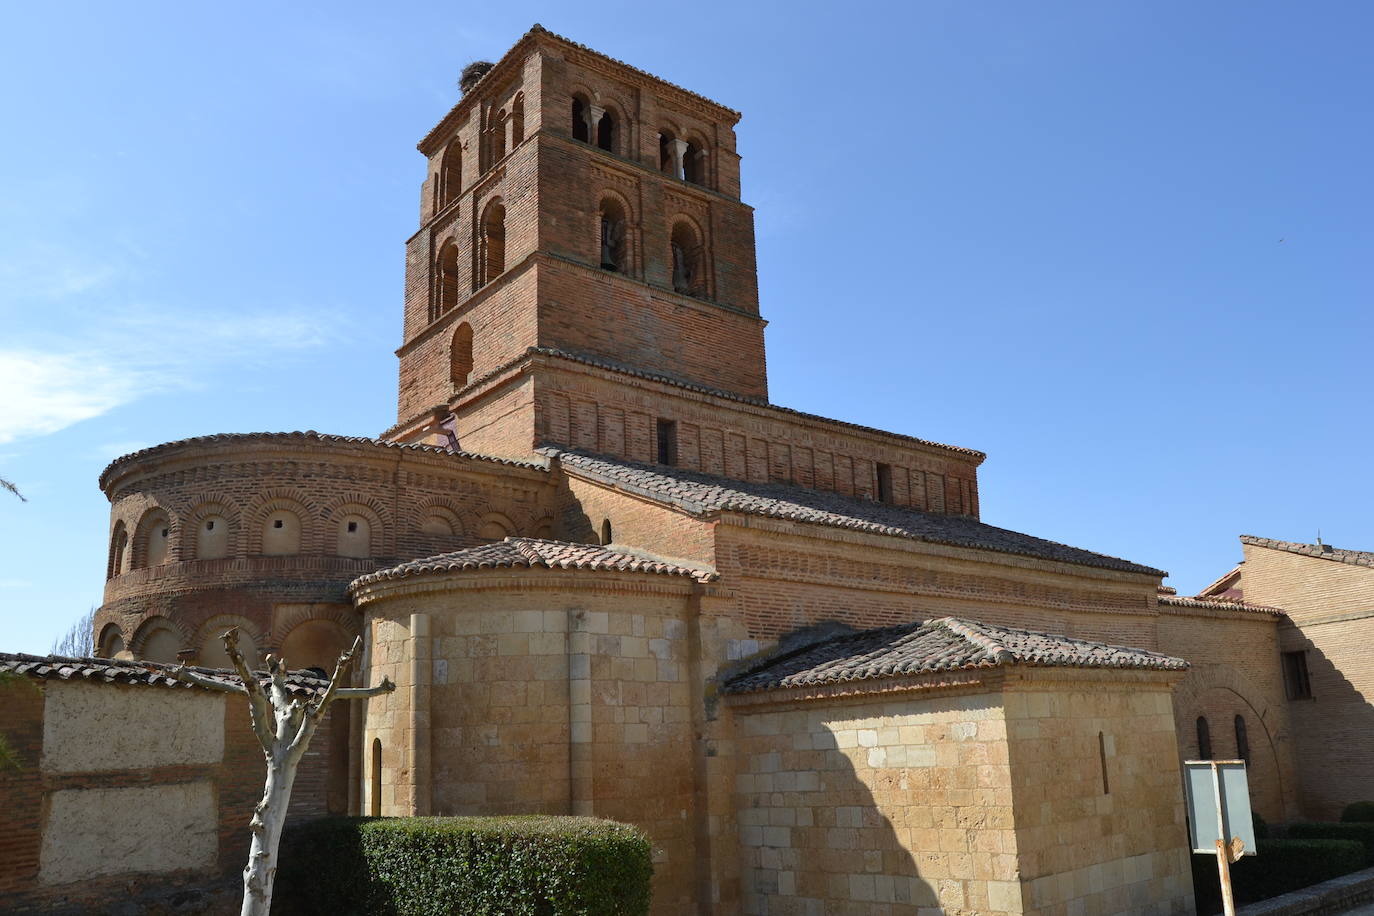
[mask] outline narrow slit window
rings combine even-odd
[[[674,466],[677,462],[677,446],[676,421],[660,418],[657,422],[657,459],[659,464]]]
[[[602,520],[600,536],[600,542],[603,546],[612,543],[613,538],[611,521],[607,518]]]
[[[885,503],[893,503],[892,477],[892,469],[890,465],[883,463],[876,463],[877,491],[878,500]]]
[[[1250,749],[1246,724],[1243,716],[1238,714],[1234,720],[1234,724],[1237,752],[1237,756],[1248,765],[1251,763]]]
[[[1197,743],[1198,749],[1199,759],[1206,760],[1213,759],[1212,748],[1208,723],[1204,716],[1198,716],[1196,722]]]
[[[1310,699],[1312,695],[1305,651],[1282,652],[1282,662],[1285,687],[1287,698],[1291,700],[1302,699]]]
[[[1107,753],[1104,733],[1100,731],[1098,736],[1099,740],[1099,752],[1103,790],[1103,794],[1110,794],[1110,790],[1107,766]]]
[[[371,764],[369,802],[369,812],[372,817],[381,817],[382,759],[382,749],[380,739],[375,737],[371,749]]]

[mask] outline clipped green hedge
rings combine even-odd
[[[1364,868],[1366,848],[1359,841],[1342,839],[1258,839],[1258,855],[1245,857],[1231,866],[1233,893],[1237,904],[1256,902],[1316,884]],[[1215,855],[1194,854],[1192,858],[1195,897],[1198,914],[1213,914],[1221,911],[1218,870]]]
[[[330,818],[291,827],[283,838],[273,904],[273,913],[328,916],[458,916],[462,914],[591,914],[595,916],[641,916],[649,911],[651,867],[649,840],[636,827],[592,818],[527,815],[502,817]]]
[[[1374,802],[1368,801],[1363,801],[1350,804],[1343,810],[1340,820],[1344,823],[1365,823],[1374,822]]]
[[[1362,843],[1365,850],[1365,865],[1374,864],[1374,823],[1356,822],[1333,823],[1329,822],[1296,822],[1288,825],[1287,832],[1289,837],[1303,839],[1328,839],[1351,840]]]

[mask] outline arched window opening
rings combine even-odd
[[[1237,752],[1238,757],[1248,765],[1251,763],[1251,757],[1246,724],[1243,716],[1238,714],[1234,719],[1234,724]]]
[[[607,545],[612,543],[613,535],[611,522],[608,518],[604,518],[601,524],[600,535],[600,544]]]
[[[505,270],[505,207],[500,201],[496,201],[488,206],[481,227],[481,257],[478,288],[499,276]]]
[[[677,171],[675,159],[675,138],[671,132],[665,130],[659,132],[659,165],[660,171],[666,174],[676,175]]]
[[[502,159],[506,154],[506,125],[507,117],[504,110],[492,114],[489,128],[489,140],[491,151],[491,162],[494,163]]]
[[[615,148],[616,121],[610,110],[603,112],[598,122],[596,143],[599,148],[607,151],[614,152]]]
[[[430,316],[432,321],[456,306],[460,298],[459,275],[459,254],[456,242],[449,240],[441,249],[437,262],[435,307]]]
[[[674,226],[670,239],[673,289],[679,293],[699,297],[704,296],[704,271],[702,267],[702,247],[694,230],[684,222],[680,222]]]
[[[462,145],[458,139],[454,139],[443,153],[438,178],[438,209],[442,209],[458,197],[461,193],[462,181],[461,175]]]
[[[456,329],[452,339],[450,351],[450,365],[451,383],[456,388],[460,388],[466,385],[473,367],[473,332],[470,323],[463,322]]]
[[[523,142],[525,134],[524,93],[518,93],[513,101],[510,119],[511,123],[511,149]]]
[[[143,517],[136,531],[129,568],[133,569],[159,565],[167,561],[169,553],[170,520],[166,512],[161,510],[153,510]]]
[[[688,142],[683,157],[683,178],[687,181],[701,185],[705,185],[706,163],[706,156],[705,151],[694,143]]]
[[[351,512],[339,521],[337,536],[337,552],[341,557],[366,558],[371,556],[371,524],[364,516]]]
[[[175,631],[165,627],[160,627],[153,630],[144,638],[139,656],[141,660],[164,663],[177,663],[178,655],[182,647],[180,638]]]
[[[381,817],[382,759],[382,746],[379,738],[374,738],[371,748],[369,799],[369,814],[374,817]]]
[[[198,523],[196,534],[196,550],[195,555],[197,559],[218,559],[228,556],[228,522],[223,516],[217,514],[208,515]]]
[[[626,242],[626,217],[623,209],[617,201],[608,197],[600,203],[600,265],[604,270],[627,273]]]
[[[571,107],[571,120],[572,136],[576,141],[589,142],[589,134],[586,103],[580,97],[573,97]]]
[[[263,530],[263,554],[268,555],[293,555],[300,553],[301,535],[301,524],[296,514],[288,510],[276,510],[269,515]]]
[[[1204,716],[1198,716],[1196,722],[1197,742],[1199,759],[1204,760],[1208,760],[1212,759],[1212,747],[1208,723]]]
[[[122,520],[116,522],[112,533],[110,547],[110,555],[107,567],[107,578],[112,578],[122,574],[128,542],[127,528]]]

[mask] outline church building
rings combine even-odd
[[[336,711],[327,748],[329,809],[375,815],[585,813],[639,824],[655,844],[654,913],[1160,914],[1194,911],[1179,762],[1197,755],[1247,758],[1256,811],[1275,821],[1303,812],[1279,650],[1282,611],[1223,592],[1185,599],[1161,588],[1161,570],[980,522],[979,451],[800,412],[769,401],[751,208],[742,198],[733,109],[535,26],[498,61],[470,73],[461,99],[418,144],[426,162],[417,232],[408,239],[396,423],[373,439],[306,433],[227,433],[168,443],[116,459],[99,480],[112,505],[106,596],[95,623],[100,656],[224,666],[218,635],[233,624],[256,657],[277,652],[294,668],[327,667],[357,633],[365,638],[361,682],[391,677],[398,691]]]

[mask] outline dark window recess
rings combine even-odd
[[[1282,652],[1282,663],[1286,694],[1288,699],[1310,699],[1312,695],[1305,651]]]
[[[1237,752],[1238,757],[1248,765],[1251,761],[1247,730],[1244,718],[1240,715],[1236,715],[1234,721]]]
[[[169,532],[169,529],[163,528],[160,533],[161,537],[166,538]]]
[[[877,497],[879,501],[886,503],[893,503],[892,472],[891,466],[883,463],[876,463],[877,487]]]
[[[588,142],[588,127],[584,103],[579,99],[573,98],[571,109],[572,133],[574,139],[584,142]]]
[[[606,545],[612,542],[613,537],[611,521],[604,518],[601,527],[601,533],[600,537],[602,545]]]
[[[281,529],[283,526],[283,520],[279,519],[273,521],[273,527],[276,529]]]
[[[1208,723],[1205,717],[1199,716],[1196,721],[1197,740],[1199,759],[1206,760],[1212,759],[1212,748]]]
[[[210,531],[214,530],[214,523],[213,519],[206,522],[206,530]]]
[[[355,521],[349,521],[347,524],[347,529],[349,533],[356,533],[358,529],[357,522]]]
[[[657,459],[659,464],[668,465],[675,465],[677,461],[677,447],[676,422],[672,420],[660,419],[657,422]]]
[[[1109,794],[1110,791],[1107,768],[1107,756],[1105,744],[1105,736],[1103,732],[1099,732],[1099,751],[1103,789],[1103,794]]]

